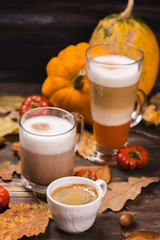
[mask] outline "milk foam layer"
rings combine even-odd
[[[139,80],[140,72],[138,68],[138,64],[131,64],[135,62],[133,59],[124,56],[116,55],[103,55],[94,58],[95,61],[104,64],[95,64],[95,62],[89,62],[88,64],[87,73],[90,80],[94,82],[103,86],[114,87],[122,87],[131,85],[135,83]],[[105,64],[109,63],[108,68]],[[120,67],[117,66],[120,65]]]
[[[131,120],[131,115],[133,111],[138,82],[140,75],[140,70],[138,64],[133,62],[134,60],[124,56],[114,55],[102,55],[104,56],[99,56],[93,59],[98,63],[93,62],[89,61],[87,68],[88,77],[90,81],[91,106],[92,110],[92,114],[93,120],[102,125],[107,126],[114,126],[124,124]],[[104,64],[98,64],[102,62]],[[104,65],[108,63],[109,65]]]
[[[23,123],[23,128],[25,129],[20,128],[21,133],[20,134],[20,138],[21,144],[26,150],[41,154],[57,154],[68,151],[69,150],[73,148],[75,141],[75,129],[71,130],[73,131],[69,131],[73,127],[72,125],[68,120],[64,119],[54,116],[35,116],[35,117],[28,119]],[[40,128],[41,124],[43,126],[41,130]]]

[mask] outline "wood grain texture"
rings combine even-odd
[[[40,235],[36,237],[31,237],[28,239],[37,240],[65,240],[69,239],[76,240],[97,240],[99,239],[104,240],[108,239],[113,240],[120,240],[124,239],[120,233],[128,234],[137,230],[150,230],[155,231],[160,234],[160,216],[159,212],[160,202],[159,198],[160,194],[160,182],[154,183],[142,189],[141,194],[139,194],[135,200],[128,200],[125,205],[127,207],[135,214],[135,223],[129,227],[125,228],[120,227],[118,219],[122,213],[126,212],[125,206],[120,212],[113,212],[109,210],[106,211],[102,214],[98,214],[94,224],[89,230],[78,235],[68,234],[58,229],[55,225],[54,221],[50,221],[50,222],[44,235]],[[111,175],[111,181],[126,181],[130,177],[151,177],[155,176],[160,177],[160,142],[152,140],[152,137],[147,137],[143,134],[139,134],[135,133],[135,130],[141,132],[160,137],[160,132],[154,127],[150,127],[146,128],[142,122],[132,130],[129,135],[129,144],[138,144],[142,145],[148,149],[150,156],[148,165],[144,168],[131,171],[123,170],[118,167],[110,167]],[[0,184],[7,188],[9,190],[11,197],[11,201],[18,204],[22,202],[25,203],[31,203],[34,201],[34,197],[33,193],[25,189],[21,182],[20,177],[15,173],[12,181],[3,181],[0,177]],[[7,94],[18,94],[25,96],[32,92],[39,93],[41,84],[11,83],[12,84],[0,83],[0,95]],[[0,149],[0,162],[3,160],[7,160],[15,163],[19,161],[19,160],[14,154],[11,147],[12,146],[12,142],[17,141],[18,136],[13,136],[11,137],[7,137],[7,143],[5,147]],[[84,160],[76,154],[75,161],[75,166],[84,165],[90,166],[95,164],[88,161]],[[41,199],[46,201],[46,197]],[[25,236],[21,239],[27,239]]]
[[[36,82],[42,83],[46,76],[46,64],[52,57],[57,55],[60,50],[71,44],[76,44],[82,41],[89,41],[92,32],[99,20],[113,13],[118,13],[124,10],[127,0],[114,0],[110,1],[102,0],[61,0],[57,1],[43,0],[13,0],[0,1],[0,52],[1,56],[0,61],[0,82]],[[142,1],[135,0],[135,4],[133,14],[145,21],[155,33],[160,44],[160,30],[159,26],[160,14],[160,1],[154,0],[150,1],[140,0]]]

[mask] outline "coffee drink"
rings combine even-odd
[[[52,192],[51,197],[55,200],[61,203],[69,205],[82,205],[87,204],[97,199],[98,198],[98,194],[95,188],[89,185],[85,184],[66,184],[68,185],[64,185],[57,188]]]
[[[138,64],[136,64],[134,60],[125,56],[115,55],[103,55],[95,57],[93,61],[88,62],[87,69],[90,86],[91,107],[93,120],[93,128],[96,142],[98,146],[102,149],[114,149],[119,148],[124,145],[127,140],[130,126],[131,117],[134,107],[140,72]],[[125,65],[122,69],[121,65]]]
[[[72,123],[65,119],[55,116],[43,115],[45,116],[35,116],[25,120],[23,123],[23,127],[20,128],[21,157],[21,169],[22,177],[32,183],[43,186],[47,186],[51,182],[56,179],[60,177],[69,176],[73,174],[74,144],[75,146],[75,133],[76,129],[74,128]]]

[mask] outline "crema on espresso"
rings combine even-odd
[[[61,203],[69,205],[80,205],[87,204],[97,199],[98,195],[98,194],[95,188],[89,185],[83,184],[67,184],[69,185],[64,185],[57,188],[52,192],[51,197],[55,200]]]

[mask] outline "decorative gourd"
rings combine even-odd
[[[144,54],[144,60],[139,84],[139,88],[141,89],[148,95],[152,89],[155,83],[157,77],[159,66],[159,46],[156,38],[154,34],[150,28],[141,20],[131,15],[134,3],[134,0],[128,0],[128,4],[126,8],[122,13],[118,14],[113,14],[106,17],[100,21],[93,32],[89,43],[92,44],[99,42],[110,41],[117,41],[128,42],[138,47],[143,50]]]
[[[86,61],[85,52],[89,45],[88,43],[83,42],[76,45],[77,46],[71,45],[60,52],[57,57],[53,57],[48,63],[46,68],[47,72],[47,77],[42,86],[42,94],[47,97],[53,106],[62,108],[70,112],[76,111],[81,113],[84,117],[87,124],[92,124],[91,110],[90,108],[89,85],[88,80],[86,72]]]

